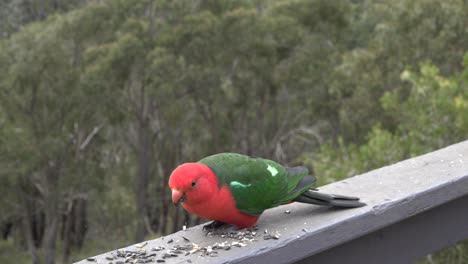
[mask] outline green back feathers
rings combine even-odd
[[[315,177],[308,175],[309,172],[307,168],[302,166],[298,166],[300,167],[287,168],[288,182],[288,194],[283,200],[283,202],[288,202],[292,200],[300,195],[307,190],[315,183],[316,179]]]
[[[298,184],[304,176],[308,175],[308,170],[304,167],[286,168],[279,164],[270,160],[259,158],[254,158],[243,155],[232,153],[221,153],[204,158],[200,162],[210,167],[218,178],[218,183],[229,187],[236,203],[236,207],[240,210],[248,214],[259,215],[265,210],[290,201],[309,188],[310,184],[298,188]]]

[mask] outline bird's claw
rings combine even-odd
[[[227,223],[226,223],[219,221],[213,221],[203,226],[203,231],[207,231],[205,235],[212,234],[223,234],[235,231],[237,228]]]
[[[216,229],[218,229],[224,226],[228,225],[229,224],[219,221],[213,221],[203,226],[203,230],[206,231],[212,231]]]

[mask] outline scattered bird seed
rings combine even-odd
[[[213,251],[211,246],[207,246],[206,249],[206,253],[210,254],[212,251]]]
[[[165,249],[165,248],[161,246],[156,246],[158,247],[154,247],[150,250],[155,251],[160,251]]]
[[[148,243],[146,242],[141,243],[136,245],[137,248],[141,248],[145,247]]]
[[[200,246],[194,243],[192,243],[192,249],[188,252],[191,254],[192,254],[200,250],[201,248]]]
[[[262,234],[257,232],[258,228],[256,225],[252,228],[239,231],[219,232],[209,232],[205,234],[208,236],[214,236],[228,239],[223,242],[218,242],[211,245],[204,246],[200,246],[194,243],[178,245],[181,242],[191,242],[191,240],[184,236],[181,236],[183,240],[177,240],[171,239],[167,240],[167,244],[175,243],[170,249],[165,250],[165,247],[161,246],[157,246],[146,249],[143,248],[149,244],[145,242],[136,245],[137,250],[126,250],[120,249],[112,252],[112,256],[108,256],[106,260],[115,260],[122,257],[124,261],[119,260],[113,263],[117,264],[132,263],[130,264],[148,263],[164,263],[169,258],[176,258],[182,256],[186,256],[197,253],[204,257],[217,257],[220,250],[228,251],[235,247],[241,248],[252,242],[257,240]],[[266,228],[263,232],[264,239],[279,239],[280,235],[279,232],[271,233]],[[160,258],[156,259],[156,252],[166,250],[160,254],[159,253]],[[192,263],[189,258],[187,262]]]
[[[148,259],[157,255],[156,253],[152,253],[150,254],[141,256],[142,259]]]
[[[274,233],[276,234],[267,234],[263,236],[264,241],[265,240],[274,239],[276,240],[280,238],[280,234],[277,232]]]
[[[179,250],[184,251],[190,250],[194,247],[193,246],[188,244],[189,245],[176,245],[172,248],[175,250]]]
[[[241,242],[235,242],[237,241],[233,242],[232,242],[231,246],[242,247],[246,246],[246,244]]]

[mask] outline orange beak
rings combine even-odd
[[[185,201],[186,198],[185,193],[182,192],[178,190],[174,189],[172,189],[172,199],[173,203],[177,206],[184,201]]]

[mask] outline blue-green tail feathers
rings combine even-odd
[[[355,197],[323,193],[316,191],[318,190],[308,189],[300,195],[293,200],[297,202],[313,204],[327,206],[347,208],[353,208],[365,206],[366,204],[359,201],[359,198]]]
[[[288,183],[288,195],[283,201],[284,203],[292,201],[327,206],[350,208],[365,206],[365,204],[359,201],[359,198],[340,195],[321,193],[311,187],[316,181],[316,177],[307,174],[309,173],[308,168],[300,166],[301,167],[286,168]]]

